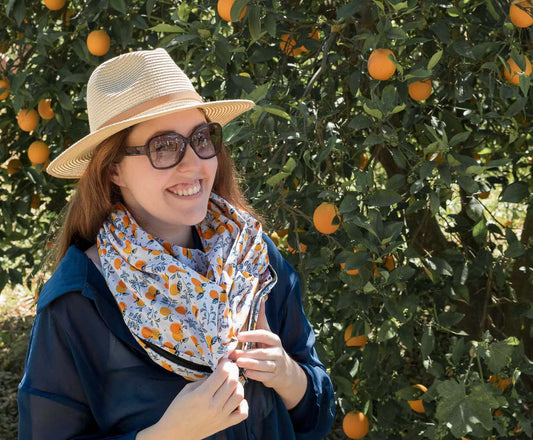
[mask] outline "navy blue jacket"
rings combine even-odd
[[[25,372],[18,389],[19,425],[19,440],[108,439],[134,440],[137,432],[157,422],[175,397],[188,381],[154,363],[134,339],[124,322],[121,313],[100,272],[82,250],[72,245],[57,269],[41,291],[25,364]],[[212,436],[210,440],[313,440],[322,439],[331,430],[335,408],[332,384],[314,348],[315,339],[313,330],[302,309],[300,283],[296,271],[281,255],[271,240],[264,234],[272,267],[278,275],[278,282],[269,295],[265,310],[270,329],[279,336],[286,351],[301,365],[308,377],[308,387],[300,403],[289,412],[277,393],[259,382],[249,380],[245,387],[245,397],[249,404],[249,415],[246,420]],[[196,247],[202,248],[198,237],[194,234]]]

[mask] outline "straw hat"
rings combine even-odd
[[[120,55],[101,64],[93,71],[87,85],[87,104],[90,133],[67,149],[51,162],[47,168],[47,173],[59,178],[80,178],[91,158],[94,149],[103,141],[112,135],[132,125],[161,116],[193,108],[202,109],[210,120],[223,125],[254,106],[253,100],[231,100],[204,102],[202,98],[195,90],[190,80],[163,48],[152,50],[138,51]]]

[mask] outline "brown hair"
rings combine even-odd
[[[62,225],[54,242],[52,253],[48,258],[54,261],[56,268],[72,244],[78,245],[81,249],[86,249],[96,242],[96,237],[103,223],[112,210],[113,204],[121,200],[120,190],[110,179],[112,165],[120,162],[123,157],[122,147],[128,132],[128,128],[108,138],[96,148],[88,166],[78,183],[76,190],[66,208],[66,214]],[[237,172],[234,162],[227,147],[223,145],[221,152],[217,155],[218,165],[212,191],[226,200],[235,207],[247,211],[265,226],[265,219],[249,205],[240,187],[241,176]]]

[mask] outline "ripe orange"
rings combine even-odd
[[[368,337],[365,335],[358,335],[352,337],[346,341],[346,346],[351,347],[357,347],[364,348],[368,341]]]
[[[300,242],[299,246],[299,250],[296,250],[293,248],[287,243],[287,247],[291,254],[302,253],[306,253],[307,247],[307,245],[303,243]]]
[[[392,271],[395,267],[396,263],[396,259],[394,255],[390,254],[383,259],[383,263],[386,268],[390,271]]]
[[[316,229],[320,232],[324,234],[330,234],[335,232],[339,228],[340,224],[333,225],[332,223],[336,216],[340,216],[337,208],[333,203],[324,202],[316,208],[313,215],[313,223]]]
[[[89,33],[86,41],[87,47],[89,51],[92,55],[99,56],[103,56],[109,51],[110,47],[110,38],[106,31],[102,30],[96,30]]]
[[[355,410],[346,414],[343,420],[343,430],[346,436],[351,439],[360,439],[364,438],[367,434],[369,430],[369,422],[367,417],[361,411]]]
[[[17,116],[17,122],[20,128],[25,131],[29,132],[33,130],[37,127],[39,120],[39,116],[36,110],[32,109],[29,110],[25,109],[21,109]]]
[[[409,96],[416,101],[423,101],[427,99],[431,95],[432,89],[432,81],[426,78],[426,79],[420,81],[416,81],[408,85],[408,90]]]
[[[491,375],[489,378],[489,382],[493,384],[495,387],[499,387],[503,392],[512,382],[511,379],[503,379],[498,375]]]
[[[57,10],[62,9],[65,4],[66,0],[44,0],[44,3],[47,8],[54,11]]]
[[[30,205],[30,206],[32,209],[36,209],[40,206],[41,200],[39,196],[35,194],[33,194],[31,198]]]
[[[530,60],[525,56],[526,65],[525,72],[521,70],[515,61],[511,58],[508,59],[507,62],[510,68],[510,72],[507,68],[504,68],[504,76],[506,80],[510,83],[515,85],[519,85],[519,74],[524,73],[529,76],[532,72],[532,66]]]
[[[518,3],[514,3],[510,5],[509,14],[510,19],[512,23],[516,26],[520,28],[525,28],[530,26],[533,24],[532,9],[531,9],[533,5],[528,1],[523,1]]]
[[[39,102],[38,107],[38,112],[42,119],[52,119],[55,115],[55,113],[51,107],[51,99],[43,99]]]
[[[369,73],[372,78],[380,80],[387,80],[391,78],[394,74],[396,70],[396,66],[389,56],[395,59],[395,54],[389,49],[385,49],[381,48],[373,51],[370,55],[368,59],[367,68]]]
[[[10,160],[7,165],[7,170],[9,175],[13,175],[20,171],[20,170],[23,166],[23,162],[16,158]]]
[[[358,269],[353,269],[351,270],[346,270],[346,274],[347,273],[350,275],[356,275],[360,272],[359,271]],[[341,269],[344,270],[345,270],[345,263],[340,263]]]
[[[304,52],[310,52],[304,45],[297,47],[295,47],[297,43],[295,39],[292,35],[288,34],[282,34],[281,37],[280,47],[284,53],[290,56],[295,56],[299,55]],[[319,39],[319,34],[317,29],[313,29],[308,35],[309,38],[312,38],[318,41]]]
[[[30,144],[27,153],[32,165],[44,164],[48,160],[50,151],[48,145],[41,141],[35,141]]]
[[[412,410],[419,413],[425,413],[425,407],[424,409],[423,403],[421,399],[416,399],[418,400],[409,400],[408,403]],[[420,384],[416,384],[412,386],[418,389],[423,392],[427,392],[427,389],[424,385]]]
[[[359,168],[363,170],[366,169],[367,166],[369,162],[369,157],[367,153],[365,152],[364,152],[360,155],[359,162]]]
[[[231,22],[231,9],[235,1],[236,0],[218,0],[217,5],[217,11],[220,17],[224,20],[228,22]],[[246,6],[245,6],[241,13],[240,18],[239,16],[239,21],[242,20],[246,12],[247,8]]]
[[[0,100],[4,100],[5,99],[9,96],[10,92],[10,84],[8,79],[6,78],[2,78],[4,79],[0,79]]]

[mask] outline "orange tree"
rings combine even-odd
[[[208,100],[243,97],[256,101],[255,109],[225,128],[225,138],[238,164],[249,199],[269,219],[268,232],[298,271],[304,288],[304,307],[317,333],[317,347],[335,385],[338,415],[330,438],[418,438],[445,439],[532,438],[533,313],[532,248],[533,224],[531,118],[533,111],[530,81],[532,49],[531,30],[511,23],[507,0],[438,1],[434,0],[275,1],[265,0],[208,1],[72,0],[42,3],[9,0],[0,12],[0,131],[1,268],[0,285],[32,282],[53,239],[50,235],[73,186],[71,182],[54,179],[44,173],[48,150],[39,144],[39,159],[30,160],[27,149],[35,141],[45,142],[52,157],[88,132],[84,86],[93,68],[108,58],[132,49],[165,47]],[[34,128],[28,111],[47,108]],[[519,13],[529,14],[528,2],[518,3]],[[98,29],[98,38],[87,47],[87,36]]]

